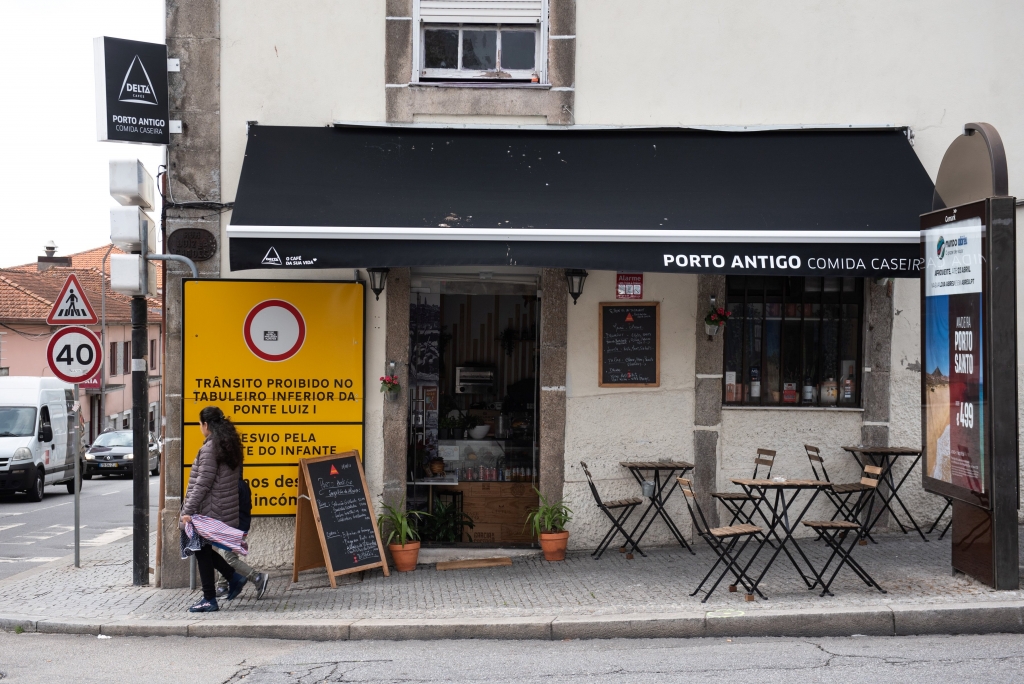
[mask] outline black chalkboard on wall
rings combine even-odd
[[[383,567],[385,575],[389,574],[358,451],[350,452],[311,459],[300,459],[299,501],[296,516],[295,559],[293,566],[293,581],[297,581],[299,571],[326,566],[331,585],[336,587],[335,576],[378,567]]]
[[[607,302],[599,304],[599,387],[660,387],[660,305],[656,302],[614,303]]]

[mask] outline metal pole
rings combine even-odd
[[[80,432],[80,422],[81,408],[79,404],[79,386],[76,382],[74,386],[74,409],[72,439],[73,437],[74,479],[74,563],[76,568],[80,568],[80,507],[81,479],[80,446],[81,437]]]
[[[105,409],[105,390],[107,374],[106,370],[107,366],[107,325],[105,313],[105,304],[106,292],[109,286],[107,279],[108,275],[106,264],[114,245],[112,243],[105,254],[101,263],[101,352],[101,363],[99,373],[99,414],[96,424],[96,435],[103,433],[106,418]],[[111,359],[109,363],[116,363],[116,359]]]
[[[191,259],[180,255],[168,254],[150,254],[146,256],[146,260],[157,261],[174,261],[182,263],[186,265],[191,269],[193,278],[198,278],[198,271],[196,265]]]
[[[133,586],[149,586],[149,443],[147,413],[148,403],[148,377],[147,358],[148,352],[147,299],[143,296],[133,296],[131,304],[132,344],[132,397],[133,465]]]

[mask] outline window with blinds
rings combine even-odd
[[[414,33],[417,81],[485,80],[542,83],[546,81],[546,32],[547,0],[417,0],[414,16],[419,29]]]

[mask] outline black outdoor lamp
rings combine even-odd
[[[370,283],[371,290],[375,295],[377,301],[379,301],[379,296],[384,290],[386,285],[389,269],[377,267],[379,268],[368,268],[367,271]]]
[[[566,269],[565,274],[568,286],[569,293],[572,297],[575,306],[582,293],[585,281],[588,275],[587,271],[583,269]]]

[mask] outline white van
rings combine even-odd
[[[50,377],[0,377],[0,493],[9,494],[16,491],[25,491],[33,502],[43,500],[44,485],[67,483],[69,493],[74,491],[74,465],[69,415],[74,402],[72,385]]]

